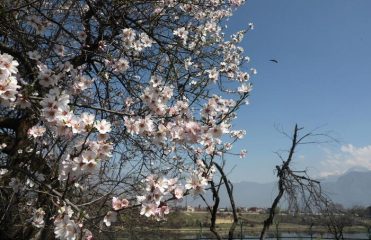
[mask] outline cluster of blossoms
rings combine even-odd
[[[0,54],[0,104],[8,106],[13,106],[17,96],[18,92],[18,90],[20,87],[17,80],[16,75],[18,72],[18,68],[17,68],[19,64],[11,55],[7,54]]]
[[[187,45],[186,44],[188,37],[188,33],[189,33],[186,29],[185,27],[180,27],[182,28],[179,28],[175,30],[174,31],[173,33],[174,35],[179,37],[182,41],[183,45]]]
[[[211,181],[216,170],[215,166],[213,164],[210,168],[206,167],[205,163],[201,160],[197,160],[196,164],[197,168],[192,172],[191,176],[187,180],[187,184],[186,182],[185,187],[187,190],[191,190],[191,193],[195,196],[203,193],[209,181]]]
[[[55,228],[54,229],[55,237],[58,239],[63,239],[74,240],[78,239],[91,240],[93,239],[93,236],[90,230],[83,228],[83,223],[78,221],[76,222],[75,220],[71,219],[74,214],[74,211],[68,206],[63,206],[59,208],[58,213],[54,220],[54,224]]]
[[[49,127],[55,135],[64,137],[70,139],[75,136],[86,136],[96,129],[97,133],[94,139],[85,139],[76,144],[74,148],[75,152],[74,154],[67,154],[61,165],[59,179],[62,180],[75,180],[83,174],[89,174],[93,173],[99,161],[106,160],[113,155],[111,153],[113,148],[111,144],[107,141],[109,137],[108,134],[111,130],[111,124],[106,120],[96,120],[94,115],[88,112],[84,112],[77,116],[71,109],[69,105],[70,101],[70,96],[64,92],[56,88],[52,88],[40,103],[42,107],[42,115]],[[45,132],[45,128],[37,125],[29,129],[29,134],[35,137],[39,137]]]
[[[91,141],[81,142],[75,147],[75,151],[81,153],[77,156],[74,154],[68,154],[62,162],[60,169],[59,179],[62,181],[65,180],[75,180],[79,177],[85,174],[92,174],[96,169],[96,167],[99,161],[106,160],[112,156],[112,144],[104,141]]]
[[[54,231],[55,235],[56,238],[61,239],[77,239],[80,234],[80,229],[78,225],[72,220],[68,214],[58,215],[54,222],[55,227]]]
[[[166,196],[170,196],[175,199],[180,199],[183,197],[184,189],[182,185],[178,183],[178,179],[174,178],[170,179],[156,175],[149,175],[145,180],[145,195],[137,196],[138,201],[142,207],[140,213],[141,215],[145,215],[147,217],[153,216],[157,219],[163,219],[165,215],[169,213],[169,208],[165,200]]]
[[[144,195],[137,196],[137,200],[141,205],[141,209],[140,214],[147,217],[154,216],[158,220],[164,219],[164,216],[171,212],[167,203],[170,199],[181,200],[188,189],[193,196],[196,196],[203,193],[209,181],[211,181],[216,170],[214,166],[208,167],[200,160],[197,160],[196,164],[197,168],[189,175],[184,184],[176,178],[167,179],[166,177],[152,174],[145,179]],[[114,197],[113,201],[115,201]]]
[[[46,88],[56,86],[61,79],[63,75],[60,73],[61,74],[56,74],[45,65],[43,64],[39,64],[38,67],[39,68],[38,81],[40,85]]]
[[[140,52],[147,48],[151,47],[154,42],[148,35],[144,32],[137,34],[135,30],[131,28],[126,28],[122,30],[121,37],[123,43],[123,47],[127,50],[131,50],[136,52]]]
[[[118,218],[118,211],[129,207],[130,202],[126,199],[124,198],[122,199],[117,197],[113,197],[112,200],[112,205],[113,211],[108,211],[103,220],[103,221],[107,227],[111,226],[111,223],[116,222]]]
[[[112,208],[117,211],[118,210],[125,208],[127,208],[129,205],[129,201],[126,199],[122,199],[115,197],[113,197],[112,202]]]
[[[90,132],[93,128],[97,129],[99,133],[98,138],[101,140],[106,140],[108,137],[107,133],[111,130],[111,125],[108,121],[104,119],[100,121],[95,121],[95,116],[87,112],[83,112],[80,116],[76,115],[71,109],[69,105],[70,101],[70,96],[63,91],[56,88],[52,88],[45,97],[44,99],[39,102],[42,107],[42,115],[45,120],[49,123],[49,126],[54,128],[54,132],[59,136],[63,136],[67,138],[71,138],[75,134],[86,134]]]
[[[165,85],[160,76],[152,76],[150,80],[150,86],[145,89],[141,97],[141,100],[149,107],[153,114],[155,114],[159,116],[164,116],[165,114],[169,112],[169,108],[166,103],[170,100],[173,95],[173,88],[174,87]]]
[[[137,117],[125,117],[125,125],[129,133],[152,137],[156,143],[174,142],[175,143],[201,143],[205,148],[208,154],[212,154],[215,149],[215,145],[221,143],[220,139],[222,135],[229,132],[230,125],[222,121],[223,116],[227,115],[235,105],[235,101],[224,99],[218,96],[214,95],[201,110],[200,113],[206,124],[200,124],[199,122],[192,120],[194,118],[189,108],[189,102],[185,99],[176,101],[171,107],[166,104],[173,94],[173,88],[164,84],[158,76],[151,76],[150,86],[145,89],[141,99],[150,109],[152,113],[143,118]],[[164,116],[172,117],[172,120],[163,120]]]
[[[42,137],[44,134],[46,130],[46,128],[40,125],[36,125],[34,126],[29,129],[28,130],[28,135],[32,136],[34,138]]]

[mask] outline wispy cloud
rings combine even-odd
[[[371,170],[371,145],[366,146],[362,147],[356,147],[351,144],[341,146],[340,151],[336,153],[327,150],[326,156],[327,155],[325,160],[321,162],[321,167],[322,171],[320,171],[320,176],[323,177],[331,175],[338,175],[344,173],[350,169],[366,169]]]

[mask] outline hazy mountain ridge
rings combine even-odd
[[[363,172],[354,171],[352,172],[348,172],[341,176],[334,182],[323,182],[323,187],[326,192],[331,198],[335,202],[339,203],[348,208],[356,205],[367,206],[371,206],[371,171]]]
[[[326,178],[321,181],[324,192],[335,202],[343,205],[344,207],[349,208],[358,205],[366,207],[367,206],[371,206],[371,171],[350,171],[337,177],[331,176],[328,182]],[[234,183],[234,199],[237,206],[242,207],[269,207],[271,204],[277,192],[277,186],[275,182],[269,183],[263,183],[249,182],[245,181],[245,182]],[[221,188],[221,197],[220,206],[221,208],[230,206],[225,189]],[[201,199],[197,199],[189,201],[190,204],[196,206],[203,203]],[[206,198],[211,200],[211,193],[208,193]]]

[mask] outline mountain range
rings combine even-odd
[[[350,208],[356,206],[362,206],[364,207],[371,206],[371,171],[361,171],[356,169],[347,172],[342,175],[328,177],[321,180],[321,185],[324,192],[330,197],[333,202],[341,204],[346,208]],[[233,185],[234,199],[237,207],[269,207],[276,195],[277,191],[277,182],[265,183],[248,182],[244,181],[245,182],[234,183]],[[219,206],[222,208],[230,206],[228,197],[224,188],[222,188],[220,193],[221,199]],[[196,206],[200,205],[204,206],[203,201],[198,198],[194,199],[188,197],[188,205]],[[211,193],[206,193],[206,199],[211,199]]]

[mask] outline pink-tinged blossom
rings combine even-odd
[[[1,69],[0,67],[0,80],[4,80],[9,78],[11,75],[11,74],[8,70],[4,69]]]
[[[5,54],[0,54],[0,70],[3,71],[8,71],[9,73],[9,75],[18,73],[18,68],[17,68],[19,65],[18,61],[14,60],[13,56],[12,56],[8,54],[4,53]]]
[[[191,58],[187,58],[184,62],[185,69],[188,70],[189,70],[189,68],[193,65],[193,61],[192,63]]]
[[[156,143],[160,143],[166,141],[168,132],[169,132],[167,128],[162,124],[161,123],[158,127],[158,131],[155,133],[154,134],[154,139]]]
[[[200,124],[194,121],[190,121],[186,123],[184,127],[184,131],[186,138],[189,142],[194,143],[198,141],[201,137],[201,128]]]
[[[49,87],[54,86],[58,83],[59,79],[58,76],[54,75],[52,71],[45,65],[38,65],[39,70],[38,81],[39,79],[39,84],[44,87]]]
[[[219,73],[216,68],[214,68],[210,70],[206,70],[206,71],[208,74],[209,79],[214,82],[218,81],[219,77]]]
[[[67,214],[63,216],[59,216],[55,219],[54,224],[55,228],[54,229],[55,236],[57,239],[64,240],[77,240],[80,233],[80,229],[76,223],[72,220],[70,218]]]
[[[151,133],[154,127],[153,121],[152,120],[150,116],[147,116],[147,117],[140,119],[137,121],[136,122],[138,129],[138,133],[141,134],[146,134]]]
[[[49,92],[44,99],[39,102],[42,107],[42,115],[48,122],[53,123],[59,127],[67,126],[66,123],[68,124],[70,119],[72,119],[72,113],[68,105],[69,103],[69,95],[64,92],[60,92],[59,89],[53,88]],[[66,135],[67,132],[60,132],[61,135]]]
[[[63,206],[58,209],[59,216],[60,215],[68,215],[70,219],[74,213],[74,212],[70,206],[66,205]]]
[[[165,191],[168,187],[169,186],[168,181],[167,179],[163,177],[158,177],[153,186],[158,189],[162,193],[166,192]]]
[[[70,126],[68,127],[71,127],[73,134],[79,134],[86,131],[86,129],[84,123],[74,115],[70,114],[72,115],[71,118]]]
[[[177,186],[176,188],[175,186],[174,193],[175,198],[179,199],[183,198],[184,192],[184,188],[181,186]]]
[[[160,203],[162,204],[155,210],[155,214],[154,214],[157,220],[163,220],[165,217],[165,215],[169,214],[170,210],[168,206],[164,203]]]
[[[150,82],[151,86],[154,88],[156,88],[163,84],[162,77],[157,75],[153,75],[152,77],[151,75]]]
[[[99,133],[104,134],[105,134],[111,131],[111,122],[110,124],[107,120],[103,119],[104,120],[98,121],[96,122],[95,126],[99,132]]]
[[[115,210],[121,210],[119,209],[127,208],[129,205],[129,201],[126,199],[121,199],[114,197],[113,196],[112,203],[112,208]]]
[[[248,84],[243,84],[239,87],[238,88],[238,92],[241,93],[249,93],[252,89],[252,85]]]
[[[129,64],[128,60],[124,58],[121,58],[119,59],[114,63],[112,67],[115,72],[119,72],[120,73],[124,72],[129,69]]]
[[[133,50],[138,53],[142,51],[146,48],[151,47],[154,42],[147,34],[143,32],[139,34],[136,33],[133,29],[129,28],[125,28],[124,30],[123,28],[121,35],[123,44],[126,49],[127,49]]]
[[[188,33],[189,33],[186,29],[185,27],[181,27],[173,31],[173,34],[183,40],[183,44],[186,44],[186,42],[188,38]]]
[[[92,173],[94,172],[96,168],[97,162],[96,160],[89,160],[91,161],[84,162],[84,164],[81,169],[82,170],[87,172],[88,173]]]
[[[211,127],[208,132],[209,132],[209,135],[210,133],[212,137],[216,138],[220,138],[224,133],[228,133],[230,131],[228,130],[230,126],[224,123],[221,123],[221,124]]]
[[[18,68],[17,68],[19,64],[16,60],[14,60],[12,56],[8,54],[0,54],[0,104],[2,104],[8,106],[14,106],[14,102],[16,101],[16,97],[18,93],[18,90],[20,87],[16,78],[14,75],[18,73]]]
[[[124,119],[124,123],[129,134],[130,133],[131,135],[138,134],[139,132],[139,128],[137,123],[136,125],[136,120],[134,118],[130,118],[125,116]]]
[[[109,211],[109,213],[108,211],[103,220],[103,221],[107,227],[109,227],[112,225],[110,224],[117,221],[117,212],[113,211]]]
[[[160,190],[161,189],[157,187],[153,187],[155,188],[151,190],[149,194],[148,192],[147,199],[153,202],[157,205],[159,205],[165,194],[165,192]]]
[[[73,90],[75,94],[78,93],[79,93],[89,88],[90,86],[93,82],[90,78],[86,76],[81,75],[79,76],[78,76],[72,87]]]
[[[104,160],[112,156],[112,153],[113,147],[112,143],[106,142],[100,142],[99,145],[97,156],[98,159]]]
[[[246,131],[244,130],[235,130],[230,132],[231,137],[232,137],[236,138],[241,139],[246,135]]]
[[[91,151],[87,150],[88,151],[84,151],[82,155],[82,163],[81,170],[84,171],[91,173],[95,170],[97,163],[97,154],[95,151]]]
[[[144,48],[151,47],[154,42],[146,33],[141,33],[139,37],[140,41],[142,44]]]
[[[207,186],[208,182],[205,178],[197,174],[193,173],[187,180],[185,186],[186,189],[188,190],[192,190],[193,195],[197,195],[203,193],[204,191],[204,187]]]
[[[38,228],[40,228],[44,227],[45,223],[44,221],[45,211],[41,208],[40,208],[36,210],[35,208],[32,219],[32,225]]]
[[[36,125],[32,127],[28,130],[28,135],[29,135],[35,138],[43,136],[46,130],[46,128],[42,126]]]
[[[86,126],[90,125],[92,126],[94,124],[95,116],[92,114],[84,112],[84,113],[81,114],[81,119]]]
[[[173,188],[178,181],[178,179],[176,178],[172,178],[167,180],[167,184],[169,189],[172,189],[172,186]]]
[[[157,205],[153,203],[142,203],[142,207],[140,213],[140,215],[145,215],[147,217],[151,217],[149,216],[155,215],[157,209]]]
[[[143,203],[146,199],[146,196],[136,196],[137,202],[139,204]]]
[[[81,239],[86,240],[92,240],[94,239],[93,236],[92,232],[90,230],[86,229],[84,229],[83,232],[83,238]]]
[[[124,43],[127,48],[132,48],[134,44],[135,38],[136,40],[136,34],[134,30],[130,28],[126,28],[122,30],[122,35],[121,33],[123,43]]]
[[[224,146],[226,150],[231,150],[233,145],[230,143],[225,143]]]
[[[62,136],[67,139],[71,139],[73,136],[73,132],[70,127],[69,129],[67,126],[59,125],[58,125],[56,130],[55,133],[56,135],[61,136]],[[55,121],[52,121],[49,123],[54,124],[60,124]]]
[[[240,155],[240,158],[245,158],[247,154],[247,150],[243,149],[240,151],[239,157]]]
[[[131,107],[134,102],[133,98],[129,97],[128,96],[125,100],[125,104],[126,106],[124,107],[129,108],[130,108],[130,105]]]
[[[245,82],[249,80],[250,79],[250,75],[248,73],[244,72],[240,72],[237,76],[238,81],[243,82]]]
[[[6,79],[0,79],[0,103],[2,104],[6,104],[10,102],[14,102],[16,100],[16,96],[20,87],[15,77],[11,76],[10,76]]]

